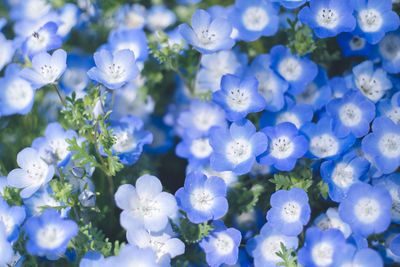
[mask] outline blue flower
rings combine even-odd
[[[190,165],[195,168],[200,166],[209,162],[210,156],[213,150],[209,143],[209,138],[207,137],[192,138],[188,137],[184,137],[182,141],[176,147],[176,155],[180,157],[188,159]]]
[[[378,45],[378,49],[379,55],[382,60],[382,67],[389,73],[395,74],[400,72],[400,57],[398,56],[400,53],[400,30],[395,32],[391,32],[385,35]]]
[[[9,242],[8,243],[6,231],[4,226],[0,221],[0,265],[3,266],[7,266],[8,263],[10,263],[14,254],[13,248]]]
[[[337,35],[342,32],[349,32],[353,31],[356,25],[356,21],[352,14],[353,13],[353,9],[350,2],[346,0],[312,0],[309,7],[307,6],[303,7],[300,11],[298,15],[299,20],[313,29],[317,37],[321,38],[332,37]]]
[[[301,157],[305,154],[308,149],[308,141],[303,135],[299,135],[296,126],[289,122],[285,122],[273,127],[267,127],[260,130],[268,137],[269,143],[269,147],[267,151],[257,157],[258,162],[263,165],[273,165],[277,169],[283,171],[290,171],[295,167],[297,159]]]
[[[288,92],[294,95],[301,93],[306,87],[308,83],[314,80],[318,73],[318,68],[316,64],[310,60],[306,58],[296,56],[291,54],[290,49],[282,45],[277,45],[272,48],[270,52],[271,60],[271,67],[282,77],[288,82],[290,86]]]
[[[222,77],[221,82],[221,89],[212,94],[212,101],[219,105],[225,110],[227,119],[231,121],[236,121],[245,118],[247,114],[261,111],[265,108],[266,102],[263,96],[258,93],[258,81],[253,75],[242,79],[234,75],[228,74]]]
[[[392,203],[391,216],[392,222],[399,224],[400,222],[400,174],[398,173],[393,173],[389,175],[385,175],[379,178],[373,179],[372,183],[373,185],[377,185],[385,187],[390,194],[392,198]]]
[[[48,22],[26,39],[22,45],[22,53],[27,54],[30,59],[35,55],[42,52],[46,52],[51,50],[56,49],[62,46],[62,39],[57,33],[58,27],[56,23],[52,22]]]
[[[354,144],[355,138],[352,134],[344,138],[339,138],[333,133],[332,126],[332,118],[325,116],[316,123],[309,122],[304,125],[300,130],[305,134],[309,141],[309,149],[306,156],[310,158],[323,158],[330,159],[335,158],[345,151]]]
[[[239,175],[248,173],[251,169],[256,157],[267,150],[268,143],[268,139],[263,132],[256,132],[255,126],[248,120],[244,119],[244,120],[232,123],[229,129],[219,128],[213,129],[210,136],[210,144],[213,149],[210,161],[212,168],[217,171],[232,171]]]
[[[278,13],[279,9],[273,4],[268,1],[248,0],[236,0],[235,2],[234,9],[229,13],[229,18],[233,25],[239,32],[238,39],[243,40],[247,42],[254,41],[262,36],[270,36],[274,35],[277,31],[279,26],[279,20]]]
[[[135,61],[135,56],[132,51],[127,49],[119,50],[112,54],[108,51],[103,49],[98,52],[94,52],[94,60],[96,64],[96,67],[91,68],[87,73],[90,78],[102,84],[109,89],[119,89],[124,85],[131,81],[138,75],[139,71]]]
[[[295,250],[298,246],[298,238],[295,236],[289,236],[285,235],[274,228],[270,224],[266,223],[261,229],[259,234],[254,237],[247,242],[246,247],[247,252],[254,258],[254,267],[275,267],[279,263],[283,262],[282,258],[276,255],[276,253],[281,252],[281,242],[288,250],[293,249]]]
[[[20,188],[24,189],[20,193],[21,197],[25,198],[29,198],[33,194],[42,186],[46,184],[53,178],[54,172],[54,168],[52,165],[48,165],[45,161],[41,159],[40,155],[35,149],[31,148],[25,148],[17,154],[17,161],[19,168],[13,170],[9,173],[7,177],[8,185],[16,188]]]
[[[0,54],[0,70],[2,70],[4,66],[11,62],[16,48],[15,47],[14,41],[10,40],[7,40],[5,36],[1,33],[0,34],[0,47],[2,48]]]
[[[130,165],[134,164],[139,158],[143,150],[143,146],[146,144],[149,144],[153,142],[153,137],[152,133],[144,130],[144,125],[142,120],[134,116],[130,115],[126,115],[118,121],[111,121],[111,128],[115,130],[113,133],[116,139],[115,143],[112,147],[113,153],[118,153],[118,156],[123,164]]]
[[[309,1],[307,0],[271,0],[271,2],[279,2],[282,7],[289,9],[293,9],[297,8],[301,6],[307,2]]]
[[[53,209],[47,209],[38,217],[32,217],[28,219],[24,225],[24,229],[28,237],[28,240],[26,244],[26,248],[29,253],[33,255],[44,256],[50,260],[57,260],[61,255],[65,253],[67,246],[71,239],[75,237],[78,233],[78,226],[75,221],[61,218],[59,213]]]
[[[99,264],[104,264],[104,257],[101,253],[92,251],[87,251],[79,263],[79,267],[93,267],[101,265]]]
[[[68,38],[72,28],[76,26],[81,22],[80,19],[81,12],[77,5],[76,5],[72,3],[65,3],[61,8],[58,13],[58,27],[57,34],[66,39]]]
[[[370,100],[374,102],[374,103],[381,99],[386,92],[388,90],[392,88],[392,84],[390,80],[387,76],[387,73],[381,68],[375,69],[372,61],[365,61],[360,64],[354,67],[353,70],[354,77],[353,78],[356,89],[357,88]]]
[[[146,19],[146,25],[149,30],[154,31],[161,31],[174,24],[176,20],[176,16],[174,12],[170,10],[163,5],[153,5],[147,10]]]
[[[337,266],[353,266],[374,267],[383,267],[383,261],[381,257],[378,252],[370,248],[357,249],[354,245],[347,244],[343,247],[341,256],[337,258],[336,262]]]
[[[298,261],[301,265],[309,267],[330,267],[335,266],[336,259],[342,255],[342,249],[345,244],[345,240],[343,235],[340,230],[334,229],[328,229],[324,231],[314,227],[311,227],[306,230],[305,242],[304,246],[299,250],[298,255]]]
[[[328,104],[326,108],[327,112],[333,119],[333,130],[336,136],[340,138],[348,136],[349,134],[353,134],[357,138],[363,137],[365,135],[369,132],[371,122],[375,117],[375,105],[361,94],[359,91],[350,90],[341,99],[332,99]]]
[[[217,267],[223,264],[234,264],[238,261],[239,247],[242,238],[241,234],[237,229],[233,228],[228,228],[224,225],[223,221],[218,220],[211,223],[215,228],[208,236],[204,238],[200,241],[199,245],[204,251],[206,255],[206,260],[210,267]]]
[[[371,157],[373,162],[379,170],[386,174],[392,173],[397,169],[400,164],[400,125],[395,124],[393,121],[386,117],[380,117],[375,119],[372,125],[372,133],[368,134],[362,141],[362,149],[365,153]]]
[[[350,226],[344,222],[342,220],[339,215],[338,210],[338,208],[331,207],[327,209],[326,213],[322,213],[314,220],[313,225],[314,226],[318,227],[319,229],[324,230],[334,228],[340,230],[343,234],[345,238],[348,238],[352,233]]]
[[[60,201],[56,201],[53,196],[53,191],[50,185],[48,183],[46,186],[42,187],[37,191],[32,196],[28,198],[24,198],[23,201],[26,212],[27,217],[38,216],[42,214],[44,206],[52,207],[61,211],[61,217],[65,218],[69,215],[70,207],[62,208],[66,204]]]
[[[140,62],[145,61],[148,57],[148,45],[146,35],[144,31],[140,29],[131,29],[127,30],[112,31],[109,36],[107,45],[104,47],[113,53],[115,53],[120,50],[128,49],[132,51],[134,54],[136,62]]]
[[[331,87],[332,91],[332,97],[335,98],[341,98],[348,90],[345,78],[337,76],[335,76],[328,81],[328,85]]]
[[[183,38],[197,50],[201,53],[206,54],[213,53],[222,50],[228,50],[232,48],[235,44],[234,40],[230,36],[232,31],[232,27],[231,23],[227,20],[222,18],[217,18],[212,21],[210,14],[203,10],[196,10],[192,17],[191,22],[192,29],[187,24],[183,24],[179,25],[179,31]]]
[[[342,50],[342,53],[344,57],[356,56],[367,56],[372,52],[372,48],[373,46],[367,42],[364,38],[358,36],[351,33],[342,33],[337,37],[337,41]]]
[[[64,74],[60,81],[60,86],[67,94],[74,91],[78,94],[84,90],[88,84],[89,84],[90,80],[87,75],[87,71],[94,65],[93,59],[90,57],[77,54],[68,54],[67,59],[67,68],[64,73]]]
[[[116,22],[118,25],[118,29],[141,29],[144,27],[146,20],[146,9],[143,5],[139,4],[136,3],[131,5],[127,4],[122,5],[115,13],[115,18]]]
[[[311,211],[310,207],[308,203],[309,200],[307,194],[304,190],[300,188],[294,187],[288,191],[284,190],[280,190],[272,194],[270,201],[271,208],[268,212],[266,217],[270,225],[279,231],[283,234],[290,236],[296,236],[300,234],[303,230],[303,226],[307,224],[310,218]]]
[[[157,232],[163,230],[167,226],[169,217],[175,216],[177,209],[177,204],[173,195],[162,191],[162,185],[157,177],[146,174],[138,178],[136,182],[136,187],[129,184],[125,184],[120,186],[115,194],[115,201],[117,206],[123,210],[120,216],[121,225],[126,229],[144,228],[148,230]]]
[[[133,264],[135,266],[158,267],[161,266],[157,262],[157,256],[155,252],[150,248],[140,248],[136,246],[127,244],[120,251],[119,255],[106,258],[104,262],[104,266],[110,267],[115,266],[128,266]],[[98,264],[94,266],[99,266]]]
[[[341,158],[334,161],[333,160],[322,162],[320,169],[321,175],[324,181],[328,184],[329,188],[329,195],[332,200],[336,202],[341,202],[346,196],[349,189],[351,185],[357,182],[364,177],[364,175],[369,171],[370,163],[364,158],[358,157],[354,151],[350,151]]]
[[[0,225],[2,222],[5,227],[5,231],[7,238],[8,242],[13,242],[17,240],[18,239],[19,231],[19,227],[22,223],[24,220],[26,215],[25,212],[25,208],[20,206],[14,206],[10,207],[5,200],[1,197],[0,198]]]
[[[271,63],[270,56],[265,54],[261,54],[256,56],[247,71],[245,75],[254,75],[257,79],[259,81],[258,88],[259,93],[264,97],[266,101],[266,105],[265,109],[269,111],[278,111],[282,109],[285,103],[284,94],[287,90],[289,86],[287,82],[276,74],[270,67]]]
[[[356,14],[357,22],[357,26],[354,33],[366,39],[369,43],[374,44],[378,43],[382,38],[386,32],[392,31],[397,29],[399,25],[399,18],[397,14],[392,10],[392,0],[351,0]]]
[[[395,236],[390,243],[389,247],[393,254],[397,255],[395,256],[400,256],[400,234],[399,234]]]
[[[396,124],[400,123],[400,104],[398,100],[400,99],[400,92],[398,92],[393,95],[391,99],[385,98],[386,99],[381,99],[377,104],[377,117],[381,116],[385,116],[389,118]]]
[[[194,171],[187,175],[183,187],[177,190],[175,194],[179,207],[186,212],[189,220],[194,223],[202,223],[206,221],[218,219],[224,216],[228,210],[228,202],[226,198],[226,183],[220,178],[214,176],[209,178],[200,172]]]
[[[25,115],[31,111],[34,102],[35,96],[35,90],[31,86],[29,82],[23,79],[19,76],[20,68],[17,64],[11,64],[6,67],[4,78],[0,78],[0,113],[5,116],[16,114],[20,114]]]
[[[68,130],[64,131],[63,127],[58,122],[54,122],[48,124],[45,130],[43,137],[36,138],[32,143],[32,148],[36,149],[39,153],[40,157],[44,160],[49,164],[57,164],[60,168],[66,165],[70,159],[71,153],[68,149],[70,146],[67,141],[69,139],[78,138],[77,133],[73,130]]]
[[[339,205],[339,214],[343,221],[349,224],[354,233],[367,237],[371,234],[384,232],[389,226],[391,221],[391,213],[392,201],[390,193],[382,186],[374,186],[364,183],[354,183],[348,191],[347,196]]]
[[[34,56],[32,60],[32,68],[27,67],[21,70],[20,76],[30,82],[33,88],[40,88],[46,85],[55,83],[58,78],[63,74],[66,68],[66,60],[67,54],[63,49],[58,49],[51,55],[45,52],[39,53]]]

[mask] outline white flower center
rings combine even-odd
[[[279,114],[276,120],[276,125],[285,122],[289,122],[295,125],[297,128],[298,130],[301,126],[301,125],[300,121],[298,117],[295,113],[289,112],[285,112],[280,114]]]
[[[11,234],[14,228],[14,221],[12,216],[5,214],[0,214],[0,223],[3,223],[4,227],[5,225],[6,234],[9,235]]]
[[[214,247],[215,247],[218,254],[221,255],[226,255],[232,252],[234,245],[233,239],[228,235],[224,233],[219,233],[214,241]]]
[[[231,162],[235,164],[238,164],[244,161],[245,161],[251,157],[252,147],[250,143],[247,140],[243,139],[235,139],[227,144],[226,149],[226,153],[227,159]]]
[[[280,236],[269,236],[262,242],[261,249],[262,254],[265,260],[274,262],[275,263],[276,263],[284,261],[280,257],[276,255],[276,253],[281,252],[281,247],[280,243],[281,243],[285,244],[285,240]]]
[[[389,118],[395,123],[396,123],[396,124],[400,122],[400,107],[394,107],[396,108],[392,108],[390,111],[386,112],[385,116],[386,115]]]
[[[209,143],[209,139],[207,138],[201,138],[193,140],[191,145],[190,150],[193,155],[198,158],[207,158],[211,154],[213,150]]]
[[[349,44],[351,49],[354,51],[360,50],[364,48],[366,43],[366,40],[357,36],[353,36]]]
[[[281,215],[282,217],[285,221],[290,223],[298,221],[299,218],[301,213],[301,207],[297,202],[293,201],[289,201],[284,204],[281,211]]]
[[[166,245],[165,247],[165,242],[163,241],[163,237],[158,237],[150,236],[149,243],[149,244],[153,251],[155,251],[157,255],[157,260],[160,260],[162,257],[163,256],[168,253],[168,249]]]
[[[126,75],[126,70],[121,66],[117,64],[113,63],[106,68],[107,75],[116,82],[122,81],[125,79]]]
[[[318,13],[317,18],[316,20],[319,25],[326,28],[331,29],[335,28],[338,25],[339,21],[339,17],[336,11],[331,9],[327,9],[323,8]]]
[[[322,135],[313,137],[311,140],[310,145],[310,149],[311,153],[318,157],[323,158],[332,156],[337,154],[337,153],[339,149],[339,145],[335,137],[332,136],[328,134],[324,134]]]
[[[362,118],[362,112],[360,108],[356,105],[352,103],[350,103],[343,105],[339,110],[339,115],[341,122],[346,126],[350,126],[348,127],[354,126],[359,124]]]
[[[381,138],[378,143],[378,146],[382,154],[386,157],[391,158],[395,158],[400,156],[400,135],[392,133],[388,133],[381,137]]]
[[[395,61],[399,59],[400,57],[400,36],[396,34],[391,34],[387,35],[380,41],[379,46],[379,51],[383,58],[390,61]]]
[[[144,22],[144,17],[134,12],[128,12],[125,16],[125,23],[128,27],[129,28],[134,29],[132,28],[136,28]]]
[[[258,90],[260,94],[264,97],[267,102],[273,101],[278,88],[277,87],[277,83],[273,76],[271,75],[266,71],[258,73],[254,74],[259,82],[259,86]]]
[[[260,31],[262,30],[268,25],[269,21],[269,17],[265,10],[263,8],[259,7],[248,7],[242,16],[242,20],[243,24],[247,30],[254,31]]]
[[[339,162],[335,167],[332,173],[332,179],[334,183],[338,186],[342,188],[346,188],[350,186],[353,183],[354,169],[350,164],[347,164],[343,162]]]
[[[32,184],[41,184],[45,179],[48,172],[48,166],[43,160],[39,159],[30,162],[28,167],[26,170],[27,175],[31,178],[32,182]]]
[[[28,43],[27,45],[32,49],[35,51],[40,50],[46,48],[47,45],[49,40],[49,34],[45,31],[40,32],[42,33],[35,32],[33,33],[31,38],[29,38]]]
[[[319,244],[315,245],[312,249],[311,255],[313,260],[316,265],[321,266],[325,266],[330,265],[333,261],[334,248],[330,243],[324,242],[320,242]]]
[[[301,65],[299,61],[296,59],[292,57],[287,57],[280,62],[278,68],[279,73],[288,81],[294,81],[298,79],[301,75],[303,70]]]
[[[211,127],[215,125],[215,115],[210,112],[204,111],[200,111],[200,112],[195,114],[193,119],[194,125],[195,123],[196,128],[202,131],[208,131]]]
[[[201,44],[205,47],[211,48],[214,46],[217,39],[217,36],[215,32],[212,32],[208,29],[204,29],[197,33],[197,36]]]
[[[378,202],[374,199],[368,198],[361,198],[356,204],[354,207],[354,211],[356,216],[362,223],[369,224],[375,222],[379,217],[381,213],[380,207]]]
[[[5,95],[7,100],[6,100],[9,105],[14,108],[21,109],[25,108],[32,100],[33,96],[33,91],[30,85],[27,81],[18,78],[13,81],[6,89],[5,87]]]
[[[43,78],[50,83],[54,82],[57,77],[59,73],[59,71],[57,67],[46,64],[45,64],[40,67],[40,72]]]
[[[305,89],[302,93],[295,96],[296,102],[299,103],[307,104],[311,105],[315,103],[315,102],[318,98],[320,94],[318,86],[314,83],[312,82],[307,84]]]
[[[194,209],[201,211],[207,211],[211,209],[213,207],[214,203],[214,197],[210,191],[201,188],[199,189],[194,190],[190,196],[190,202],[192,205]]]
[[[36,235],[36,239],[37,243],[41,248],[48,249],[55,249],[59,247],[64,241],[65,237],[63,229],[60,228],[55,225],[46,225],[46,226],[38,230]]]
[[[382,87],[380,81],[366,74],[362,74],[358,76],[355,78],[356,86],[360,89],[364,96],[365,96],[372,101],[376,102],[377,101],[383,96],[383,92]]]
[[[294,145],[288,137],[284,136],[279,137],[272,140],[271,149],[271,155],[276,158],[281,159],[287,158],[288,157],[293,153],[294,149]]]
[[[374,9],[364,9],[366,10],[362,10],[358,15],[358,18],[357,18],[359,26],[363,32],[374,32],[378,31],[381,27],[383,23],[383,20],[381,14],[378,10]]]
[[[137,212],[142,216],[140,217],[149,218],[150,218],[158,216],[160,214],[161,210],[159,206],[159,203],[153,199],[143,198],[139,198],[139,207],[138,205],[137,207],[137,202],[134,202],[132,206],[134,207],[136,206],[133,210]]]
[[[116,142],[113,146],[113,150],[114,149],[119,152],[123,153],[131,151],[136,147],[136,141],[133,135],[130,133],[126,131],[120,131],[113,133],[115,134]]]
[[[243,111],[249,108],[249,107],[251,103],[251,94],[246,90],[241,89],[237,88],[239,89],[231,89],[228,94],[227,97],[227,103],[230,108],[235,111]]]

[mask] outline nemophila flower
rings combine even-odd
[[[79,267],[93,267],[102,265],[105,261],[104,262],[104,257],[101,253],[92,251],[89,251],[85,253],[85,254],[82,258],[79,263]]]
[[[134,116],[130,115],[126,115],[118,121],[111,121],[111,128],[115,130],[113,133],[116,139],[115,143],[112,147],[113,153],[118,153],[118,156],[123,164],[130,165],[134,164],[139,158],[143,150],[144,145],[152,143],[153,139],[153,135],[149,132],[144,129],[144,124],[142,120]]]
[[[226,185],[223,179],[216,177],[207,178],[202,172],[195,171],[188,174],[185,179],[184,186],[176,191],[175,195],[179,208],[186,212],[189,220],[194,223],[202,223],[209,220],[215,220],[224,216],[228,210],[228,203],[226,197]]]
[[[22,223],[24,220],[26,215],[25,212],[25,208],[20,206],[12,206],[10,207],[5,200],[1,197],[0,198],[0,224],[3,223],[7,239],[9,242],[13,242],[17,240],[19,233],[19,227]]]
[[[281,3],[279,4],[285,8],[289,9],[293,9],[297,8],[301,6],[307,2],[309,1],[307,0],[271,0],[271,2],[276,2]]]
[[[35,149],[31,148],[25,148],[17,154],[17,161],[19,168],[13,170],[9,173],[7,177],[8,185],[16,188],[20,188],[24,189],[20,193],[21,197],[25,198],[29,198],[33,194],[42,186],[46,184],[53,178],[54,172],[54,168],[52,165],[48,165],[45,161],[41,159],[40,154]]]
[[[372,125],[372,133],[368,134],[362,141],[362,150],[371,157],[373,162],[379,170],[386,174],[394,172],[400,164],[400,125],[396,125],[393,121],[386,117],[380,117],[375,119]]]
[[[330,99],[332,94],[330,86],[328,84],[328,79],[326,71],[320,67],[318,69],[318,74],[313,81],[307,84],[304,90],[300,93],[295,95],[294,98],[297,104],[306,104],[312,106],[313,110],[316,111],[322,108],[328,103]]]
[[[400,234],[395,237],[394,237],[390,243],[389,247],[392,252],[393,253],[398,256],[400,256]]]
[[[58,27],[56,23],[52,22],[49,22],[44,25],[37,31],[33,32],[32,35],[27,38],[22,45],[22,53],[27,54],[30,59],[35,55],[41,52],[46,52],[51,50],[56,49],[62,46],[62,39],[57,33]]]
[[[7,183],[7,177],[5,176],[0,176],[0,194],[3,195],[4,195],[4,191],[7,186],[8,186]]]
[[[244,67],[248,62],[247,55],[238,53],[234,51],[230,50],[224,50],[212,54],[208,54],[204,55],[201,59],[201,67],[197,77],[199,84],[209,89],[214,92],[220,88],[221,78],[226,74],[231,74],[239,76],[243,75]],[[218,64],[215,63],[218,62]]]
[[[236,0],[235,2],[234,9],[229,13],[229,18],[233,25],[238,31],[238,39],[243,40],[248,42],[253,41],[263,36],[270,36],[274,35],[277,31],[279,26],[279,19],[278,15],[279,9],[268,1],[246,0]]]
[[[290,86],[288,92],[294,95],[301,93],[306,87],[308,83],[314,80],[318,73],[318,69],[316,64],[307,58],[301,57],[296,56],[291,54],[290,49],[282,45],[277,45],[272,48],[270,52],[271,60],[271,67],[288,82]]]
[[[358,249],[354,246],[349,244],[346,244],[342,251],[341,256],[337,258],[336,263],[335,261],[336,266],[340,266],[342,267],[349,266],[372,267],[383,267],[383,261],[381,257],[378,252],[370,248]]]
[[[53,122],[48,124],[45,130],[43,137],[36,138],[32,143],[32,148],[36,149],[39,153],[40,157],[44,160],[49,164],[56,164],[61,167],[66,165],[70,159],[72,153],[68,149],[70,144],[66,141],[78,137],[76,132],[73,130],[68,130],[64,131],[63,127],[57,122]]]
[[[328,81],[328,85],[331,87],[332,91],[332,97],[335,98],[341,98],[348,90],[346,82],[344,78],[343,77],[335,76]]]
[[[238,261],[239,247],[242,237],[240,231],[234,228],[228,228],[224,225],[223,221],[218,220],[211,223],[215,228],[209,235],[205,237],[200,241],[199,245],[204,251],[206,255],[206,260],[210,267],[216,267],[222,264],[234,264]]]
[[[94,65],[94,63],[91,57],[75,54],[68,54],[67,59],[67,68],[64,73],[60,81],[60,86],[67,94],[74,91],[77,93],[83,91],[89,83],[90,81],[87,75],[87,71]]]
[[[348,189],[347,197],[339,204],[339,214],[343,221],[349,224],[354,233],[367,237],[371,234],[376,233],[380,233],[384,231],[389,227],[391,219],[391,213],[392,201],[390,193],[382,186],[374,186],[364,183],[356,183]]]
[[[397,32],[392,32],[385,35],[378,45],[378,51],[380,56],[382,60],[382,67],[389,73],[400,73],[400,31],[395,31]]]
[[[305,135],[308,139],[309,143],[309,148],[306,156],[310,158],[322,158],[331,159],[339,156],[343,152],[353,145],[355,141],[355,137],[353,135],[349,135],[343,138],[338,138],[334,133],[332,127],[333,120],[329,117],[325,116],[316,123],[307,122],[301,129],[301,130]]]
[[[146,229],[152,231],[161,231],[168,225],[168,218],[174,216],[177,210],[177,205],[174,196],[168,193],[162,191],[162,187],[161,183],[157,177],[149,175],[143,175],[136,180],[136,187],[129,184],[125,184],[120,186],[115,194],[115,201],[117,206],[123,210],[120,216],[121,225],[126,229],[131,229],[144,227]]]
[[[0,224],[0,265],[5,266],[7,266],[11,261],[14,254],[13,248],[9,242],[8,243],[6,231],[4,226],[1,222]]]
[[[26,249],[30,254],[45,257],[50,260],[57,260],[66,251],[69,241],[78,234],[78,227],[75,221],[61,218],[59,212],[53,209],[47,209],[38,217],[32,217],[28,219],[24,225],[24,230],[28,237],[28,240],[26,244]]]
[[[37,191],[29,198],[24,198],[23,201],[26,212],[27,217],[37,216],[41,215],[43,211],[43,207],[47,206],[52,208],[61,210],[61,217],[66,218],[71,208],[61,208],[66,204],[60,201],[56,201],[53,196],[53,191],[50,185],[45,185],[47,186],[42,187]]]
[[[354,80],[355,86],[369,99],[374,102],[376,102],[383,97],[387,90],[392,89],[392,84],[390,80],[387,76],[387,73],[381,68],[375,69],[372,61],[365,61],[358,65],[353,68]]]
[[[311,227],[307,229],[305,237],[305,243],[303,247],[299,250],[298,255],[298,261],[301,265],[305,266],[314,267],[323,267],[334,266],[336,259],[341,256],[343,246],[345,245],[345,240],[343,235],[340,230],[334,229],[328,229],[323,231],[315,227]]]
[[[368,172],[370,165],[367,159],[362,157],[358,157],[354,151],[350,151],[338,159],[334,161],[332,160],[323,162],[320,168],[320,172],[323,179],[329,186],[329,196],[333,201],[337,202],[341,202],[346,196],[349,189],[351,185],[359,181]]]
[[[283,234],[290,236],[296,236],[300,234],[303,228],[303,226],[307,224],[310,218],[311,211],[310,207],[308,203],[309,200],[307,194],[304,190],[300,188],[294,187],[288,191],[284,190],[280,190],[272,194],[270,201],[271,207],[267,214],[267,219],[269,224]]]
[[[295,125],[299,129],[307,122],[311,121],[313,117],[313,110],[311,106],[304,104],[294,104],[287,103],[281,111],[277,112],[264,112],[259,120],[259,124],[261,128],[268,126],[274,126],[281,123],[285,122],[289,122]],[[286,102],[291,101],[286,98]]]
[[[21,78],[19,75],[21,68],[16,64],[11,64],[7,66],[4,77],[0,79],[0,113],[5,116],[16,114],[20,114],[24,115],[30,112],[32,108],[34,101],[35,95],[35,91],[32,87],[29,82]]]
[[[117,266],[136,266],[157,267],[161,266],[157,262],[157,256],[155,252],[150,248],[140,248],[136,246],[127,244],[120,251],[119,255],[106,258],[104,261],[104,266],[108,267]]]
[[[227,20],[222,18],[217,18],[212,21],[210,14],[203,10],[196,10],[192,17],[191,22],[192,29],[186,24],[181,24],[179,27],[179,31],[183,38],[197,50],[201,53],[206,54],[213,53],[222,50],[228,50],[232,48],[235,44],[234,40],[230,36],[232,31],[232,27],[231,23]]]
[[[59,20],[57,34],[64,38],[67,38],[72,28],[76,26],[78,24],[79,20],[80,11],[77,5],[70,3],[65,3],[59,11],[58,16]]]
[[[163,5],[153,5],[147,10],[146,19],[146,25],[149,30],[154,31],[158,31],[163,30],[168,27],[174,24],[176,20],[176,16],[175,13]]]
[[[228,188],[234,183],[238,181],[238,175],[231,171],[226,171],[218,172],[211,168],[210,164],[207,164],[202,166],[201,165],[200,169],[196,168],[192,168],[192,166],[187,165],[187,169],[186,173],[188,173],[192,171],[199,170],[209,178],[215,176],[222,178],[224,180],[227,187]]]
[[[171,237],[172,233],[170,234],[165,232],[157,234],[150,233],[144,229],[136,229],[130,230],[129,228],[126,235],[129,243],[130,244],[138,246],[140,248],[150,248],[156,253],[157,257],[157,263],[163,266],[167,266],[170,265],[170,260],[175,257],[184,253],[185,251],[185,245],[180,239]]]
[[[270,67],[271,61],[270,56],[265,54],[261,54],[256,56],[247,71],[245,75],[254,75],[257,79],[259,83],[258,88],[259,93],[263,96],[266,101],[266,105],[265,109],[269,111],[278,111],[282,109],[285,103],[284,94],[287,90],[289,86],[287,82],[276,74]]]
[[[45,15],[49,12],[51,8],[51,4],[47,2],[44,0],[27,0],[23,2],[17,2],[10,11],[10,18],[13,20],[20,20],[25,19],[34,20],[39,18]]]
[[[249,120],[243,120],[232,123],[229,129],[220,128],[216,128],[211,131],[210,138],[210,144],[213,149],[210,161],[212,168],[217,171],[232,171],[239,175],[247,173],[250,171],[256,157],[266,151],[268,144],[268,138],[263,132],[257,132],[255,127]]]
[[[104,49],[103,49],[98,52],[94,52],[94,60],[96,64],[96,67],[91,68],[87,73],[90,78],[102,84],[109,89],[118,89],[127,83],[131,81],[138,75],[139,71],[135,61],[135,57],[134,53],[130,50],[126,49],[116,51],[114,54]]]
[[[392,10],[392,4],[391,0],[352,0],[352,4],[354,8],[357,21],[357,26],[354,33],[366,39],[369,43],[374,44],[378,43],[382,39],[386,32],[392,31],[397,29],[399,25],[399,18],[397,14]]]
[[[148,47],[146,35],[144,31],[140,29],[128,29],[124,30],[113,31],[109,34],[107,45],[104,47],[111,52],[115,54],[117,51],[127,49],[131,50],[134,53],[135,59],[138,62],[145,61],[148,57]]]
[[[15,50],[15,46],[13,41],[9,40],[7,40],[5,36],[1,33],[0,34],[0,45],[2,48],[0,51],[0,70],[2,70],[5,65],[11,62],[12,59],[14,55]]]
[[[243,79],[242,79],[235,75],[227,74],[222,77],[221,82],[221,89],[212,94],[212,100],[225,110],[227,119],[231,121],[236,121],[245,118],[247,114],[261,111],[265,108],[266,102],[263,96],[258,93],[258,80],[253,76],[249,76]]]
[[[209,162],[210,156],[213,150],[210,145],[208,137],[200,137],[196,138],[184,137],[182,141],[176,146],[176,155],[180,157],[188,159],[190,166],[197,167],[201,165],[205,164]]]
[[[390,194],[392,199],[391,218],[392,221],[398,224],[400,223],[400,174],[398,173],[394,173],[389,175],[385,175],[372,181],[373,185],[377,185],[385,187]]]
[[[400,106],[398,102],[399,96],[400,96],[400,92],[398,92],[393,95],[391,99],[381,99],[377,104],[377,117],[381,116],[385,116],[392,120],[397,125],[400,121]]]
[[[342,53],[344,57],[356,56],[365,56],[369,55],[372,51],[372,45],[367,42],[365,38],[360,37],[351,33],[342,33],[337,37],[337,41],[342,50]]]
[[[298,238],[295,236],[288,236],[283,234],[270,225],[271,224],[266,223],[261,229],[259,234],[254,237],[247,242],[246,247],[247,252],[254,258],[254,267],[275,267],[279,263],[283,262],[283,259],[275,253],[281,252],[281,242],[288,250],[292,249],[296,249],[298,245]]]
[[[46,85],[55,83],[58,78],[63,74],[66,68],[66,60],[67,54],[63,49],[58,49],[51,55],[45,52],[39,53],[34,56],[32,60],[32,68],[27,67],[21,70],[20,76],[25,79],[31,83],[32,87],[36,88],[40,88]]]
[[[343,221],[340,217],[337,208],[330,207],[326,212],[321,214],[314,220],[313,225],[317,227],[322,230],[326,230],[332,228],[340,230],[343,234],[345,238],[348,238],[352,233],[350,226],[344,222]]]
[[[333,119],[333,130],[336,136],[340,138],[352,134],[356,137],[359,138],[367,134],[370,128],[370,123],[375,117],[375,104],[363,96],[361,92],[352,90],[350,90],[342,98],[332,99],[326,107],[327,112]]]
[[[120,7],[115,13],[115,19],[119,29],[141,29],[144,27],[146,20],[146,9],[143,5],[137,4],[125,4]]]
[[[311,0],[309,6],[306,6],[301,9],[298,15],[299,20],[303,23],[309,26],[313,30],[317,37],[322,38],[332,37],[337,35],[342,32],[349,32],[353,31],[356,25],[356,21],[352,14],[353,10],[351,3],[345,0]]]
[[[290,171],[295,167],[297,159],[301,157],[305,154],[308,149],[308,141],[303,135],[299,135],[298,131],[295,125],[289,122],[285,122],[273,127],[267,127],[260,130],[268,137],[269,145],[268,150],[257,157],[258,162],[263,165],[272,165],[279,170],[284,171]]]
[[[220,127],[226,127],[225,112],[217,105],[213,103],[207,102],[203,102],[196,99],[190,103],[189,109],[181,112],[177,120],[178,125],[184,129],[185,134],[192,137],[204,136],[208,135],[211,128],[215,126]]]

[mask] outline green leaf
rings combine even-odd
[[[280,172],[274,175],[273,179],[269,179],[271,183],[275,184],[276,191],[281,189],[285,190],[289,190],[295,187],[301,188],[307,192],[309,188],[313,185],[313,177],[311,168],[305,167],[296,167],[293,171],[289,172]]]
[[[185,243],[190,244],[198,243],[201,239],[209,235],[210,232],[216,228],[207,222],[206,222],[199,224],[195,224],[189,221],[189,220],[186,215],[181,217],[180,222],[180,227],[178,227],[175,223],[170,220],[171,225],[174,232],[178,233],[180,237]]]

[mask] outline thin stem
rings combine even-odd
[[[56,167],[60,180],[61,183],[64,184],[64,180],[61,172],[58,166],[56,164]]]
[[[197,79],[200,67],[202,56],[202,54],[200,54],[198,62],[195,70],[195,74],[193,79],[192,81],[191,88],[190,92],[191,90],[191,97],[194,98],[195,96],[195,88],[197,81]]]
[[[55,83],[52,84],[57,93],[59,98],[63,105],[63,106],[67,108],[66,102],[65,101],[63,97],[57,84]]]

